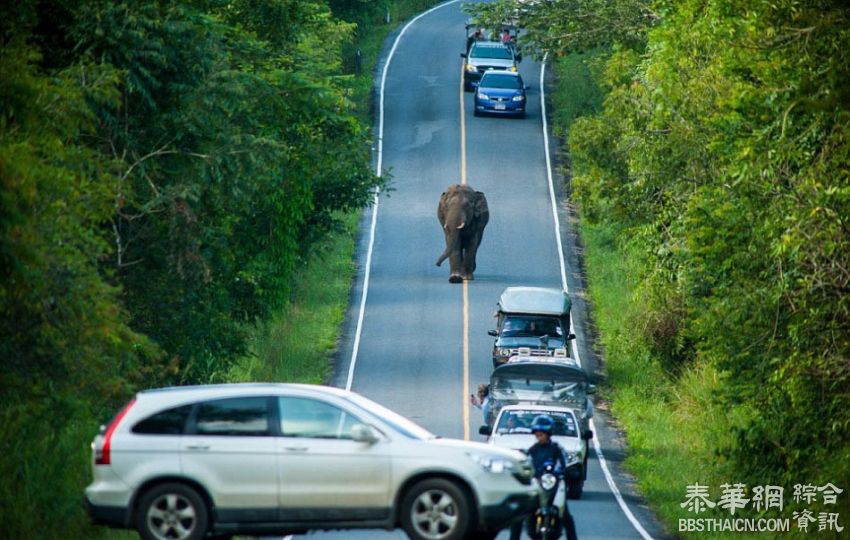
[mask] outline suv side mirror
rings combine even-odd
[[[596,394],[597,390],[597,389],[596,385],[592,384],[588,384],[586,391],[587,394]]]
[[[576,339],[576,335],[572,333],[570,333],[566,336],[565,341],[575,340]]]
[[[351,429],[351,435],[353,440],[357,442],[362,442],[370,444],[373,444],[379,440],[377,435],[372,427],[365,424],[354,424]]]
[[[593,436],[593,432],[592,430],[588,430],[582,434],[582,439],[586,441],[592,440]]]
[[[495,330],[488,330],[488,332],[487,332],[489,336],[497,337],[498,336],[498,332]]]
[[[522,54],[520,53],[519,52],[516,56],[516,60],[518,63],[522,62]]]
[[[467,58],[467,53],[460,53],[460,57],[465,58]]]
[[[492,434],[492,430],[491,426],[487,425],[483,425],[481,426],[480,426],[478,431],[480,435],[490,436]]]

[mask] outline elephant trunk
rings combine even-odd
[[[450,256],[450,249],[447,248],[436,261],[436,266],[440,267],[443,261]]]

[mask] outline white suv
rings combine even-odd
[[[290,534],[314,529],[363,528],[403,529],[411,539],[454,540],[465,538],[494,538],[498,531],[536,508],[538,492],[532,481],[532,468],[522,453],[479,443],[439,438],[401,416],[357,394],[330,387],[283,384],[240,384],[169,388],[139,392],[96,437],[92,445],[94,480],[85,490],[87,510],[95,522],[123,528],[136,528],[143,539],[198,539],[213,535],[222,539],[234,534]]]

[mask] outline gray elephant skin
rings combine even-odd
[[[476,254],[489,218],[489,210],[486,198],[483,192],[477,191],[466,185],[455,184],[450,186],[441,194],[437,211],[437,215],[444,232],[446,249],[436,262],[437,267],[448,257],[450,264],[450,273],[449,282],[459,283],[465,280],[472,280],[476,265]]]

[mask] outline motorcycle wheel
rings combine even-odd
[[[541,529],[543,524],[543,517],[539,513],[535,513],[527,519],[526,524],[526,531],[529,537],[533,540],[542,540],[543,536]]]
[[[561,537],[562,526],[560,520],[557,516],[553,516],[545,538],[544,540],[557,540]]]

